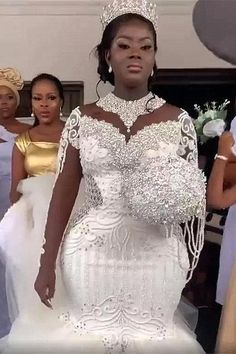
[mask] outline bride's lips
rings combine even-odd
[[[127,67],[130,72],[139,73],[141,70],[142,72],[142,66],[138,64],[134,63],[129,65],[127,66],[129,67]]]

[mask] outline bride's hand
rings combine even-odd
[[[54,267],[51,267],[41,266],[39,270],[39,272],[34,285],[34,289],[35,289],[42,303],[44,303],[47,307],[52,308],[51,301],[54,295],[55,291],[55,284],[56,278],[55,271]]]

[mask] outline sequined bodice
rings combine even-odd
[[[140,130],[127,141],[124,135],[111,123],[95,119],[86,115],[81,115],[78,107],[73,111],[63,134],[69,134],[70,143],[80,151],[80,156],[87,193],[87,202],[91,205],[94,199],[95,204],[112,205],[122,213],[135,216],[133,205],[136,193],[140,194],[140,185],[145,192],[145,183],[148,188],[146,193],[155,192],[151,184],[155,181],[160,197],[154,199],[156,216],[152,220],[149,216],[145,219],[155,223],[173,223],[173,218],[179,223],[184,222],[196,213],[196,204],[204,198],[204,180],[199,186],[200,173],[197,168],[196,163],[197,150],[194,141],[195,133],[191,120],[184,110],[176,120],[169,120],[165,122],[153,123]],[[178,216],[173,209],[179,210],[178,204],[184,205]],[[166,200],[170,199],[174,202],[168,208]],[[157,164],[152,171],[147,172],[147,167],[153,166]],[[63,155],[60,154],[61,170],[63,167]],[[142,210],[135,215],[140,220]],[[159,183],[156,179],[160,170]],[[160,108],[160,99],[156,103]],[[66,148],[66,140],[62,147]],[[139,209],[144,207],[141,202]],[[150,182],[146,179],[150,175]],[[129,196],[132,189],[133,196]],[[189,210],[192,203],[195,205]],[[163,204],[166,208],[163,213]],[[162,214],[158,213],[158,207]],[[178,178],[174,179],[175,174]]]
[[[165,152],[176,154],[177,152],[181,136],[181,125],[180,121],[155,124],[146,127],[135,135],[126,143],[125,136],[120,133],[111,123],[101,122],[89,117],[81,117],[80,122],[80,139],[79,143],[80,149],[81,162],[85,179],[85,183],[88,193],[88,200],[91,196],[97,196],[95,200],[100,203],[111,206],[114,205],[117,210],[119,209],[122,214],[126,214],[125,200],[122,191],[125,173],[127,171],[135,171],[142,161],[149,158],[149,154],[151,155],[152,151],[159,151],[164,149]]]
[[[150,150],[159,150],[163,148],[176,153],[177,151],[181,136],[181,125],[179,121],[169,121],[164,123],[154,124],[147,126],[130,137],[129,141],[127,143],[124,135],[120,133],[118,128],[109,123],[84,116],[80,120],[80,137],[81,160],[84,171],[89,173],[97,169],[101,172],[104,168],[104,172],[111,170],[116,170],[121,172],[124,168],[131,168],[137,166],[145,155]]]

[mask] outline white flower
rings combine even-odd
[[[203,134],[207,137],[213,138],[214,137],[219,136],[223,133],[225,128],[225,124],[224,120],[220,119],[217,119],[210,121],[204,125],[203,130]]]
[[[198,117],[194,120],[194,124],[200,143],[203,144],[210,138],[216,137],[221,135],[224,130],[225,126],[224,122],[226,118],[227,114],[227,105],[231,102],[228,100],[226,98],[222,104],[218,105],[216,101],[207,102],[201,106],[194,104],[194,108],[198,113]]]
[[[224,110],[226,107],[230,102],[229,100],[225,99],[225,101],[219,106],[219,110]]]
[[[213,120],[214,119],[217,112],[216,110],[209,109],[209,110],[205,112],[204,117],[205,115],[205,119],[212,119]]]

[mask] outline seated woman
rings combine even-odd
[[[232,156],[232,148],[234,144],[234,139],[232,133],[226,132],[220,137],[218,151],[211,175],[209,180],[207,196],[208,198],[208,203],[216,208],[226,208],[235,204],[236,204],[236,183],[233,184],[232,173],[232,167],[231,172],[227,166],[228,159],[233,162],[234,160]],[[227,286],[229,282],[228,295],[226,296],[218,339],[218,354],[226,353],[228,354],[236,352],[236,342],[235,338],[236,330],[236,318],[235,314],[236,294],[236,269],[235,266],[232,273],[231,284],[228,277],[227,280]],[[231,186],[224,190],[224,181],[225,177],[231,175]],[[227,255],[230,259],[230,254]]]

